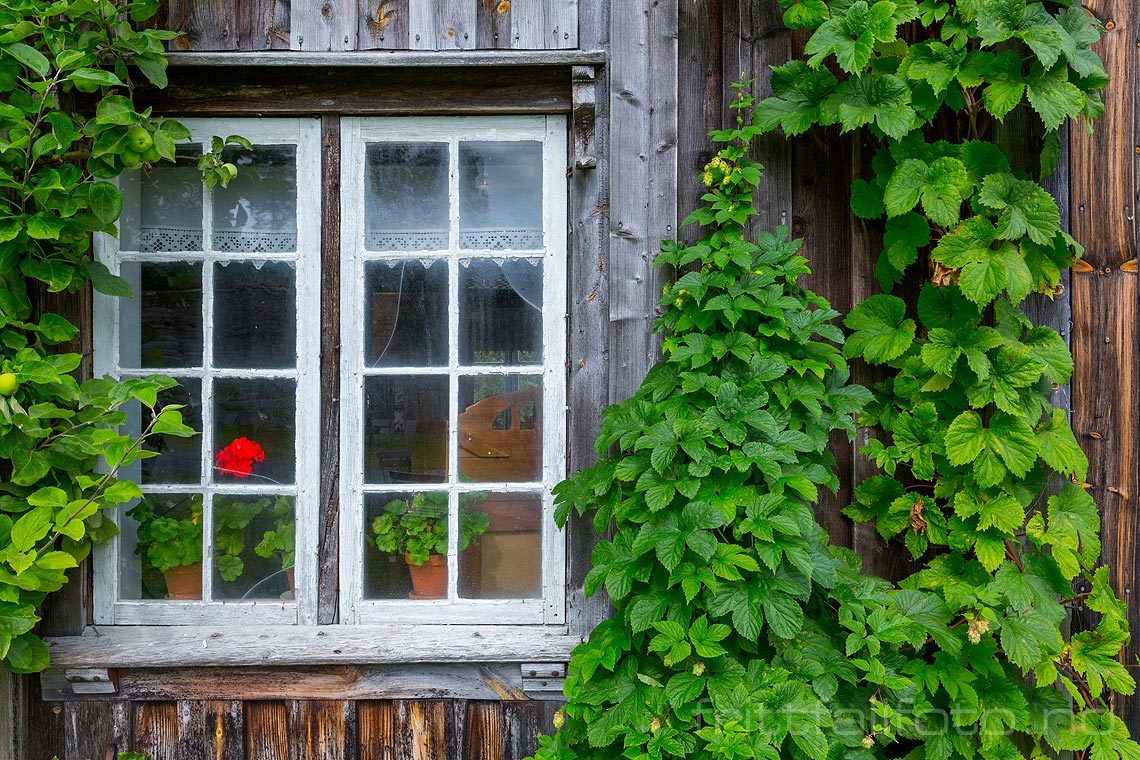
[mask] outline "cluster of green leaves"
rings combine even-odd
[[[1033,325],[1017,308],[1027,297],[1053,297],[1063,272],[1083,251],[1062,229],[1056,201],[987,137],[1015,107],[1037,114],[1045,132],[1042,168],[1047,172],[1057,147],[1056,130],[1066,118],[1099,116],[1106,71],[1091,45],[1100,38],[1096,21],[1077,4],[996,0],[957,2],[783,2],[788,25],[812,30],[802,59],[774,69],[774,96],[759,104],[756,118],[763,127],[793,134],[839,121],[845,130],[863,128],[880,141],[868,179],[857,179],[851,190],[854,214],[883,223],[885,235],[875,274],[884,292],[857,305],[844,321],[852,332],[844,352],[886,370],[860,422],[878,431],[862,450],[881,470],[857,486],[848,516],[874,523],[882,538],[903,543],[921,568],[899,583],[903,591],[933,595],[938,607],[966,632],[966,641],[934,638],[898,669],[915,690],[880,699],[927,729],[919,745],[900,744],[893,754],[932,758],[999,758],[1071,750],[1081,758],[1140,757],[1123,723],[1108,710],[1110,693],[1133,694],[1135,681],[1119,660],[1129,636],[1125,611],[1100,565],[1099,514],[1083,487],[1088,465],[1063,412],[1050,404],[1052,388],[1068,382],[1073,368],[1067,344],[1052,328]],[[930,273],[913,308],[890,292],[920,260]],[[1095,628],[1068,634],[1062,628],[1067,606],[1078,601],[1097,613]],[[911,24],[907,42],[898,36],[903,24]],[[954,135],[934,142],[927,134]]]
[[[389,554],[405,554],[412,565],[423,566],[431,555],[446,555],[448,550],[448,498],[445,492],[419,492],[406,499],[393,499],[386,504],[382,513],[373,518],[371,525],[374,543],[380,551]],[[475,507],[486,499],[486,495],[481,493],[463,494],[459,518],[458,550],[462,551],[475,544],[491,524],[488,515]]]
[[[92,543],[110,538],[116,528],[104,512],[141,496],[136,485],[117,476],[153,453],[145,443],[153,436],[192,436],[177,406],[161,407],[157,398],[174,383],[164,378],[75,381],[83,357],[65,349],[78,333],[76,325],[44,308],[53,293],[75,292],[89,285],[112,296],[130,296],[128,284],[91,259],[91,234],[114,233],[123,202],[113,179],[127,168],[149,169],[150,164],[174,159],[175,142],[190,135],[183,125],[134,107],[134,81],[166,85],[164,44],[174,33],[137,27],[157,11],[158,0],[9,0],[0,7],[0,627],[0,662],[15,672],[35,672],[48,666],[48,650],[33,632],[40,604],[66,582],[66,572],[88,555]],[[132,406],[150,424],[134,437],[119,432]],[[230,171],[218,163],[205,167],[214,182],[229,182]],[[66,107],[81,101],[82,109]]]
[[[214,500],[213,541],[217,571],[225,581],[234,581],[246,571],[243,559],[250,525],[265,512],[273,517],[273,528],[264,532],[254,548],[255,553],[264,558],[280,556],[283,568],[292,567],[295,554],[295,529],[292,500],[287,497],[266,497],[252,501],[231,497],[216,496]],[[203,507],[200,497],[187,497],[171,506],[160,502],[161,512],[151,499],[143,498],[126,513],[138,523],[136,553],[145,558],[147,564],[160,572],[201,563],[203,556]]]

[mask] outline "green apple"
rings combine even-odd
[[[137,152],[128,148],[121,152],[120,157],[124,165],[129,168],[136,168],[140,166],[141,162],[141,155]]]
[[[137,153],[142,154],[153,146],[153,139],[149,131],[145,128],[141,126],[136,126],[128,132],[127,139],[129,147]]]
[[[141,153],[141,159],[151,164],[159,162],[162,158],[156,146],[153,145]]]
[[[0,374],[0,396],[11,396],[17,391],[19,384],[15,374],[9,372]]]

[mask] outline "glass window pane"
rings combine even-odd
[[[220,378],[214,380],[214,426],[213,481],[220,483],[259,483],[290,484],[294,482],[295,443],[294,445],[296,381],[289,379],[244,379]]]
[[[196,164],[201,153],[199,148],[187,146],[176,149],[176,163],[156,162],[149,171],[126,171],[120,180],[124,203],[120,221],[120,248],[124,251],[149,252],[202,251],[203,182]]]
[[[295,586],[294,564],[295,556],[295,511],[293,498],[288,496],[219,495],[213,498],[213,598],[223,600],[251,600],[255,599],[290,600],[294,598]]]
[[[373,367],[406,366],[445,366],[448,362],[448,290],[447,263],[443,261],[425,262],[418,260],[370,262],[367,266],[365,352],[366,363]]]
[[[448,248],[449,212],[448,170],[449,158],[447,145],[434,143],[374,143],[366,146],[365,209],[365,247],[369,250],[443,250]]]
[[[187,438],[161,435],[149,438],[144,446],[148,450],[158,452],[159,456],[141,460],[141,482],[147,484],[197,484],[201,482],[201,435]],[[201,381],[196,378],[181,379],[178,387],[161,392],[158,397],[157,412],[167,405],[176,404],[183,405],[181,412],[184,423],[196,430],[201,431],[202,420],[201,411]],[[143,426],[148,426],[151,420],[149,410],[144,408]]]
[[[296,205],[296,145],[279,146],[255,146],[252,151],[231,147],[224,150],[223,159],[237,165],[238,175],[225,189],[220,186],[213,187],[212,218],[212,248],[221,252],[274,253],[295,251],[297,238]]]
[[[542,144],[536,141],[513,142],[461,142],[459,146],[460,183],[460,244],[462,248],[499,250],[508,249],[536,250],[543,248],[542,225]]]
[[[296,366],[296,300],[295,271],[292,264],[284,262],[233,263],[215,263],[214,273],[213,366],[235,368],[289,368]]]
[[[509,374],[460,377],[459,386],[459,475],[462,480],[473,482],[537,482],[542,480],[542,439],[541,418],[542,396],[541,377]]]
[[[447,471],[449,381],[447,377],[429,376],[391,377],[376,376],[365,379],[364,452],[364,480],[369,483],[412,483],[427,484],[444,482]]]
[[[202,498],[200,494],[149,494],[127,510],[120,534],[120,597],[124,599],[145,599],[200,600],[202,596]]]
[[[458,593],[461,598],[482,599],[542,598],[542,500],[538,494],[476,492],[460,495],[460,516]]]
[[[511,365],[542,364],[542,305],[543,273],[541,261],[534,259],[480,260],[462,261],[459,276],[460,306],[459,359],[462,364],[507,364]]]
[[[365,598],[426,600],[447,598],[448,496],[446,492],[368,494],[365,498],[363,585]]]
[[[134,294],[132,298],[119,300],[120,330],[119,364],[125,368],[163,369],[201,366],[203,341],[202,328],[202,281],[200,264],[186,262],[156,263],[122,262],[120,272],[131,286]]]

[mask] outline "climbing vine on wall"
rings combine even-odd
[[[9,0],[0,5],[0,663],[14,672],[35,672],[48,666],[48,649],[33,632],[44,598],[67,583],[67,572],[87,556],[93,543],[111,538],[116,528],[105,512],[140,496],[138,485],[116,477],[121,468],[155,454],[145,443],[154,436],[190,436],[177,406],[161,407],[157,394],[175,384],[170,378],[95,379],[79,384],[74,377],[84,357],[62,347],[78,335],[78,325],[42,307],[57,293],[74,293],[89,286],[111,296],[130,296],[128,284],[91,259],[91,235],[114,232],[123,201],[113,179],[128,168],[148,171],[152,165],[174,159],[175,142],[190,136],[184,125],[134,107],[135,83],[166,84],[164,44],[174,33],[137,27],[156,13],[159,0]],[[236,171],[214,150],[201,158],[205,181],[227,183]],[[148,424],[134,437],[119,431],[130,407],[143,408]]]
[[[659,263],[687,271],[661,298],[665,356],[632,399],[606,412],[597,444],[602,461],[558,487],[559,520],[572,510],[592,514],[596,530],[612,532],[596,549],[586,592],[608,591],[615,611],[573,655],[555,736],[543,739],[538,758],[975,758],[1034,757],[1065,749],[1095,760],[1140,758],[1140,748],[1108,706],[1111,694],[1131,694],[1136,684],[1119,660],[1128,635],[1125,611],[1099,562],[1099,513],[1082,486],[1087,464],[1062,412],[1049,405],[1052,386],[1069,380],[1072,358],[1059,334],[1031,324],[1016,307],[1032,293],[1050,296],[1081,249],[1061,228],[1057,204],[992,141],[990,127],[1024,102],[1044,123],[1043,167],[1057,159],[1057,129],[1067,118],[1100,116],[1105,72],[1091,45],[1100,37],[1095,22],[1079,6],[1007,0],[948,3],[782,1],[788,26],[811,30],[805,55],[773,71],[773,96],[715,139],[725,145],[704,172],[705,205],[689,218],[706,230],[697,244],[664,243]],[[860,303],[843,321],[852,333],[845,343],[825,302],[796,285],[808,264],[784,231],[744,237],[761,168],[746,157],[754,135],[779,128],[789,135],[831,124],[866,131],[877,145],[870,176],[852,187],[852,208],[859,217],[884,220],[886,237],[875,275],[886,292]],[[826,438],[855,414],[878,433],[862,450],[882,471],[859,485],[847,513],[903,544],[921,568],[895,585],[862,573],[852,553],[829,546],[811,511],[819,487],[836,483]],[[849,384],[844,356],[885,366],[887,377],[873,392]],[[890,292],[921,259],[931,263],[915,312]],[[1080,602],[1099,615],[1095,629],[1064,633],[1066,607]],[[1066,486],[1046,491],[1049,473],[1063,475]],[[734,105],[745,114],[755,105],[743,96]]]

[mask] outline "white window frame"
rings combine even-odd
[[[344,117],[341,130],[342,285],[340,583],[340,621],[349,624],[560,624],[566,621],[566,536],[554,523],[552,489],[566,474],[566,404],[567,146],[567,122],[564,116],[479,116],[471,117]],[[368,261],[437,259],[448,262],[449,304],[458,304],[461,259],[541,258],[543,265],[543,365],[464,368],[462,374],[525,374],[541,377],[543,385],[543,449],[542,480],[534,483],[458,483],[458,313],[449,308],[449,362],[447,367],[364,367],[364,267]],[[450,482],[433,489],[400,485],[364,485],[364,419],[363,398],[365,376],[404,376],[429,374],[450,378],[448,469]],[[448,600],[364,599],[363,591],[364,494],[369,493],[403,493],[438,489],[449,494]],[[524,251],[460,249],[458,147],[463,141],[521,141],[541,141],[543,168],[543,249]],[[449,244],[445,251],[366,251],[364,207],[367,144],[376,142],[435,142],[449,145]],[[458,493],[471,492],[542,492],[542,599],[458,599]]]
[[[202,251],[156,253],[121,251],[118,238],[102,234],[94,236],[95,257],[116,274],[122,262],[190,262],[202,265],[203,367],[162,371],[121,368],[119,364],[119,321],[123,300],[96,293],[93,302],[95,376],[136,377],[162,373],[178,378],[200,378],[203,386],[202,423],[202,480],[200,484],[142,485],[144,493],[203,493],[203,597],[209,598],[213,577],[212,566],[213,514],[209,507],[214,493],[261,495],[292,495],[296,502],[295,601],[181,601],[120,599],[120,540],[95,548],[94,623],[108,625],[310,625],[316,623],[319,490],[319,451],[310,442],[319,438],[320,423],[321,201],[319,176],[321,171],[321,130],[318,118],[238,118],[230,119],[185,119],[192,137],[181,145],[198,145],[209,151],[211,137],[240,134],[256,145],[295,145],[297,182],[297,245],[294,253],[215,253],[212,249],[212,189],[203,187]],[[212,355],[213,263],[251,261],[293,262],[296,274],[296,368],[281,370],[255,369],[227,370],[204,369]],[[281,486],[246,483],[216,485],[209,476],[216,447],[213,437],[212,381],[214,377],[296,379],[295,477],[293,486]],[[123,510],[111,510],[107,514],[120,524]]]

